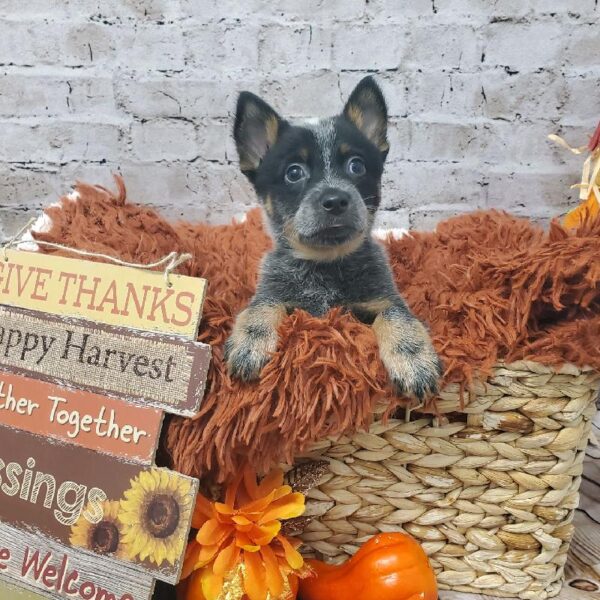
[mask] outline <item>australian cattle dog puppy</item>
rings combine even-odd
[[[298,307],[318,317],[337,305],[345,307],[363,321],[371,323],[378,342],[381,358],[397,393],[412,396],[419,400],[436,393],[442,367],[426,328],[411,312],[396,288],[384,249],[371,236],[373,220],[381,199],[380,183],[389,146],[387,138],[387,107],[379,87],[371,77],[366,77],[354,89],[341,114],[333,117],[301,122],[288,121],[257,96],[248,92],[241,93],[238,100],[234,131],[241,169],[253,185],[266,213],[275,246],[264,258],[256,293],[248,306],[238,316],[225,350],[230,375],[245,380],[255,380],[276,349],[278,326],[287,313]]]

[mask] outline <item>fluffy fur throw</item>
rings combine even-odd
[[[117,256],[129,261],[150,262],[172,251],[191,252],[195,259],[179,268],[182,274],[205,277],[210,283],[198,339],[214,347],[208,389],[198,416],[193,419],[171,417],[163,431],[163,461],[183,473],[225,481],[247,459],[259,472],[280,461],[289,462],[316,440],[369,427],[376,402],[385,400],[393,409],[402,399],[392,398],[371,329],[338,309],[320,319],[296,310],[280,327],[281,345],[256,385],[231,381],[223,365],[223,345],[236,315],[253,295],[260,258],[270,245],[258,209],[250,212],[246,221],[225,226],[183,223],[171,224],[147,207],[127,203],[124,185],[118,180],[118,194],[86,184],[77,184],[77,201],[66,198],[46,211],[52,222],[50,230],[35,237]],[[569,232],[554,222],[548,233],[526,221],[494,210],[453,218],[439,225],[435,233],[420,233],[385,241],[398,286],[415,313],[430,325],[435,345],[446,364],[446,382],[458,382],[466,388],[476,377],[484,377],[496,361],[528,358],[548,364],[572,363],[600,367],[600,219]],[[435,400],[426,408],[435,412]]]

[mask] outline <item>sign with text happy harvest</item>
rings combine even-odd
[[[210,347],[195,341],[207,282],[201,279],[171,275],[168,283],[161,272],[10,250],[0,254],[0,580],[52,598],[101,598],[105,600],[149,600],[157,578],[173,584],[179,580],[198,484],[196,480],[153,464],[164,411],[191,417],[199,410],[210,359]]]
[[[71,384],[82,389],[103,393],[147,405],[153,405],[173,413],[191,416],[196,413],[203,394],[210,357],[210,347],[201,343],[184,340],[178,337],[139,332],[65,317],[58,317],[21,309],[0,306],[0,362],[6,369],[25,374],[32,374],[44,380]]]

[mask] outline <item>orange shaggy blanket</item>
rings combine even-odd
[[[392,397],[371,329],[338,309],[320,319],[296,310],[280,327],[281,345],[257,384],[245,384],[229,379],[223,364],[223,345],[236,315],[253,296],[259,262],[270,244],[257,209],[250,212],[246,221],[225,226],[183,223],[171,224],[147,207],[127,203],[124,185],[118,180],[118,193],[79,183],[77,202],[66,198],[46,211],[53,224],[48,232],[35,234],[36,238],[117,256],[128,261],[151,262],[174,250],[193,253],[194,259],[179,269],[182,274],[204,277],[210,282],[198,339],[214,347],[208,387],[199,415],[192,419],[171,417],[163,431],[163,461],[183,473],[225,480],[247,459],[259,472],[278,462],[291,462],[295,455],[325,436],[348,433],[369,427],[375,402],[385,399],[393,408],[402,401]],[[385,242],[399,288],[414,312],[430,325],[434,343],[446,364],[445,380],[467,386],[476,377],[484,377],[497,360],[529,358],[552,365],[567,362],[600,368],[600,219],[570,233],[554,222],[548,233],[526,221],[494,210],[453,218],[439,225],[435,233],[418,233]],[[435,412],[435,400],[426,409]]]

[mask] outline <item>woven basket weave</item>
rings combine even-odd
[[[352,555],[366,539],[380,532],[407,531],[421,542],[437,574],[439,588],[507,597],[542,600],[559,594],[568,548],[573,532],[572,518],[578,503],[584,453],[596,407],[595,400],[600,374],[568,364],[557,370],[532,362],[523,361],[496,367],[489,381],[475,385],[474,396],[462,413],[451,413],[459,404],[459,388],[455,384],[443,390],[440,408],[443,417],[431,419],[376,421],[369,432],[319,443],[308,457],[328,459],[331,469],[320,485],[309,493],[307,515],[317,515],[302,535],[307,553],[337,563]]]

